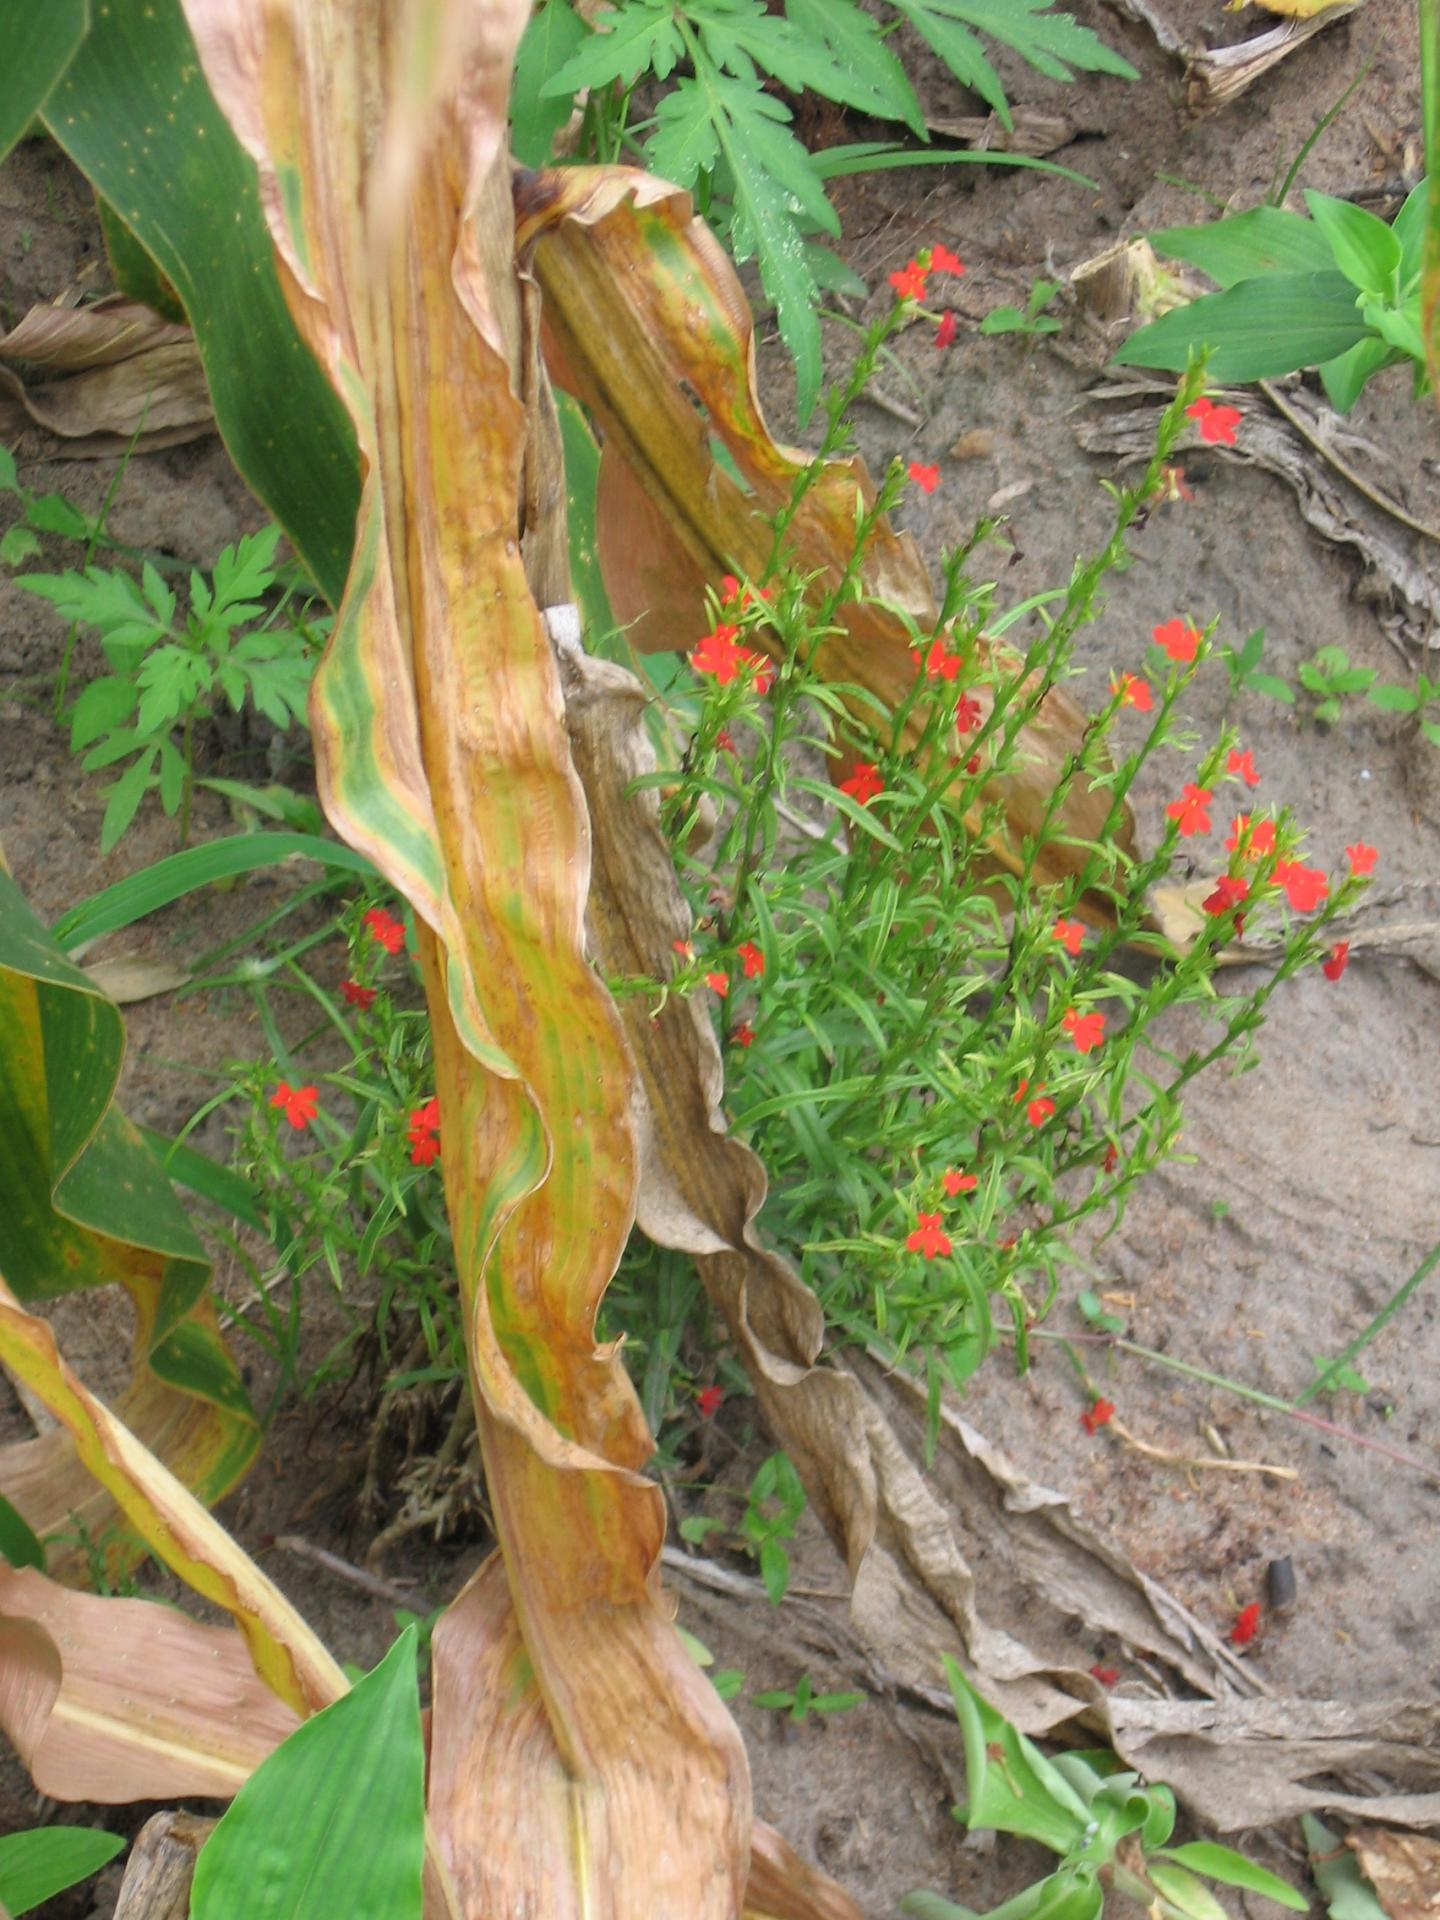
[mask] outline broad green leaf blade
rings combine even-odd
[[[889,142],[861,142],[825,149],[811,156],[812,169],[821,180],[865,172],[937,165],[968,164],[1026,168],[1047,173],[1095,191],[1098,185],[1093,179],[1049,160],[1033,155],[958,147],[929,148],[924,150],[900,148]]]
[[[1318,371],[1327,396],[1337,413],[1344,414],[1351,410],[1367,382],[1374,374],[1402,357],[1382,338],[1366,336],[1345,352],[1319,366]]]
[[[952,1657],[945,1655],[944,1665],[965,1742],[967,1795],[964,1817],[971,1829],[991,1828],[1032,1838],[1062,1857],[1078,1844],[1090,1821],[1090,1812],[1064,1776],[1046,1761],[1037,1748],[981,1697]]]
[[[14,1568],[29,1567],[43,1572],[45,1564],[45,1552],[43,1544],[10,1502],[0,1496],[0,1558]]]
[[[156,1155],[164,1171],[171,1180],[210,1202],[262,1235],[268,1232],[266,1222],[257,1207],[251,1185],[230,1167],[225,1166],[177,1140],[173,1140],[142,1126],[140,1132]]]
[[[1309,1912],[1309,1899],[1276,1875],[1230,1848],[1208,1842],[1193,1842],[1165,1849],[1163,1857],[1217,1881],[1263,1895],[1294,1911]]]
[[[1191,1920],[1228,1920],[1224,1910],[1215,1895],[1197,1878],[1184,1868],[1160,1859],[1146,1861],[1147,1876],[1167,1901]]]
[[[196,334],[222,435],[240,472],[289,533],[319,588],[333,604],[338,600],[349,562],[358,496],[358,464],[352,432],[342,409],[298,333],[285,303],[259,205],[254,166],[214,105],[178,0],[109,0],[95,11],[91,30],[45,104],[46,125],[172,284]],[[58,0],[47,0],[33,13],[47,16]]]
[[[89,0],[4,0],[0,5],[0,39],[4,46],[4,61],[0,71],[0,158],[4,157],[31,124],[82,42],[89,27]]]
[[[376,877],[374,864],[342,842],[304,833],[258,833],[235,835],[172,855],[105,889],[63,914],[51,931],[59,947],[71,952],[110,932],[129,925],[192,892],[239,875],[277,865],[291,857],[315,860],[330,868],[368,878]]]
[[[1202,298],[1169,313],[1132,335],[1114,356],[1117,363],[1183,371],[1194,353],[1209,350],[1207,372],[1215,381],[1239,383],[1270,378],[1335,359],[1366,337],[1368,329],[1355,304],[1355,290],[1341,274],[1332,273],[1279,273],[1240,283],[1227,291]]]
[[[616,623],[605,588],[599,561],[597,526],[597,501],[600,471],[600,450],[581,407],[570,395],[558,394],[555,400],[564,449],[570,570],[576,594],[592,642],[614,631]]]
[[[96,203],[107,254],[117,289],[172,322],[185,322],[186,316],[174,289],[146,249],[103,197],[97,194]]]
[[[197,1857],[190,1912],[193,1920],[310,1920],[317,1915],[345,1915],[347,1920],[420,1920],[425,1849],[425,1770],[416,1667],[416,1628],[407,1626],[380,1664],[340,1699],[299,1726],[242,1787]]]
[[[1374,299],[1384,300],[1395,297],[1402,256],[1401,242],[1390,226],[1370,212],[1347,201],[1306,188],[1305,197],[1313,219],[1327,239],[1335,264],[1352,284]]]
[[[591,30],[567,0],[543,0],[527,26],[517,53],[510,107],[513,152],[520,164],[537,168],[549,161],[555,135],[569,120],[576,101],[567,91],[545,92],[545,85],[591,36]]]
[[[1304,1814],[1301,1819],[1312,1874],[1325,1901],[1331,1920],[1387,1920],[1386,1910],[1381,1904],[1374,1888],[1340,1835],[1328,1828],[1315,1816]]]
[[[128,1844],[123,1837],[86,1827],[51,1826],[0,1837],[0,1907],[16,1919],[68,1888],[90,1877],[117,1855]]]
[[[1188,262],[1226,289],[1244,280],[1278,272],[1327,272],[1335,266],[1328,239],[1315,222],[1287,210],[1265,206],[1209,223],[1159,230],[1148,237],[1157,253]]]

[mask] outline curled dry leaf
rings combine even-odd
[[[92,304],[32,307],[0,343],[0,430],[13,433],[28,420],[65,439],[68,456],[111,457],[134,444],[141,451],[184,443],[214,430],[214,417],[199,353],[188,326],[164,320],[137,302],[116,295]],[[21,380],[13,364],[65,377]]]
[[[773,535],[764,520],[784,506],[810,458],[773,440],[764,421],[755,382],[753,319],[734,268],[683,192],[637,171],[580,168],[516,175],[517,247],[542,287],[545,352],[553,378],[587,406],[603,433],[596,541],[614,615],[640,651],[687,647],[703,632],[703,587],[731,568],[757,576],[764,571]],[[819,661],[827,680],[865,689],[895,709],[915,679],[907,615],[923,633],[934,630],[937,610],[926,565],[913,537],[881,521],[868,543],[861,570],[865,597],[842,607]],[[987,806],[1003,801],[1007,826],[986,843],[993,864],[1018,872],[1020,841],[1036,831],[1065,761],[1081,746],[1087,718],[1063,690],[1053,687],[1021,739],[1014,767],[986,783],[972,809],[974,828]],[[790,529],[795,562],[823,591],[840,579],[852,553],[857,499],[873,504],[876,488],[862,460],[837,458],[811,485]],[[1083,856],[1067,843],[1096,840],[1109,812],[1109,794],[1078,781],[1063,804],[1061,833],[1046,842],[1043,879],[1061,879]],[[998,675],[1017,671],[1017,655],[982,638],[976,644],[981,663]],[[1091,894],[1081,909],[1099,925],[1112,919],[1107,902]],[[1133,853],[1133,824],[1127,807],[1112,838]],[[712,438],[721,442],[741,482],[715,456]],[[990,692],[982,683],[975,691],[986,714]]]
[[[1440,1841],[1417,1834],[1401,1834],[1382,1828],[1356,1828],[1344,1838],[1374,1889],[1388,1920],[1433,1920],[1440,1911]]]
[[[1304,44],[1311,36],[1355,11],[1365,0],[1332,0],[1320,7],[1312,0],[1258,0],[1270,12],[1292,16],[1280,24],[1235,45],[1191,49],[1185,74],[1187,104],[1193,114],[1202,115],[1219,111],[1246,93],[1264,74]]]

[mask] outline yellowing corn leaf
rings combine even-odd
[[[234,1629],[201,1625],[178,1611],[139,1599],[102,1598],[61,1588],[34,1570],[18,1571],[0,1565],[0,1725],[41,1791],[65,1801],[89,1800],[109,1804],[190,1796],[229,1797],[300,1721],[258,1678],[245,1641]]]
[[[763,419],[755,383],[753,321],[735,270],[683,192],[647,175],[621,169],[569,169],[516,175],[517,246],[543,289],[546,356],[555,380],[582,400],[604,432],[596,539],[614,616],[641,650],[689,647],[703,631],[702,586],[732,567],[757,576],[766,564],[773,536],[765,519],[785,504],[809,456],[774,442]],[[827,640],[819,664],[828,680],[864,687],[895,708],[913,684],[912,641],[900,611],[930,632],[938,615],[927,568],[914,539],[881,522],[869,542],[861,571],[866,598],[840,609],[841,633]],[[1018,872],[1020,840],[1037,828],[1066,759],[1081,745],[1087,717],[1056,687],[1023,735],[1015,767],[986,784],[973,811],[1003,799],[1008,830],[987,844],[995,863]],[[833,460],[809,491],[790,529],[795,563],[823,588],[839,580],[852,551],[857,499],[873,503],[875,488],[862,460]],[[1062,808],[1060,832],[1068,840],[1094,840],[1109,810],[1109,794],[1078,782]],[[1051,841],[1042,857],[1042,878],[1062,878],[1084,855]],[[1016,670],[1016,656],[981,640],[981,659],[998,674]],[[711,436],[722,444],[744,484],[739,484],[714,455]],[[1088,897],[1088,917],[1107,922],[1111,913],[1103,899]],[[1116,839],[1133,853],[1133,825],[1127,811]]]
[[[300,1714],[314,1711],[347,1689],[344,1675],[298,1614],[192,1494],[136,1438],[118,1418],[89,1393],[61,1356],[48,1323],[27,1312],[0,1278],[0,1363],[34,1392],[69,1433],[82,1467],[107,1491],[131,1527],[158,1558],[196,1592],[231,1614],[242,1633],[257,1673],[274,1694]]]
[[[139,451],[179,444],[214,430],[214,417],[198,349],[188,326],[167,321],[136,302],[115,295],[87,306],[55,305],[31,308],[0,343],[0,426],[13,433],[28,419],[67,440],[66,454],[98,458],[124,451],[136,436]],[[11,362],[66,377],[25,382],[9,368]]]
[[[440,1844],[476,1915],[518,1914],[535,1870],[518,1839],[546,1814],[556,1836],[545,1916],[727,1918],[737,1912],[749,1849],[749,1778],[737,1731],[678,1639],[658,1589],[662,1497],[639,1473],[653,1446],[619,1358],[594,1346],[594,1316],[633,1220],[632,1076],[618,1019],[585,950],[583,920],[590,866],[585,804],[570,757],[557,670],[527,573],[545,600],[565,598],[563,487],[530,310],[515,279],[505,117],[511,60],[529,8],[525,0],[326,4],[310,0],[187,0],[186,12],[215,98],[254,159],[294,316],[351,414],[364,465],[354,564],[311,706],[322,798],[338,831],[366,852],[416,908],[433,1033],[446,1192],[467,1319],[479,1434],[502,1557],[446,1622],[443,1696],[477,1675],[475,1708],[448,1726],[435,1803]],[[670,1847],[653,1844],[657,1807],[681,1808]],[[449,55],[416,58],[414,32]]]

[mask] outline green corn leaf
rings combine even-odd
[[[315,581],[332,604],[338,602],[348,566],[358,499],[358,460],[349,420],[297,332],[284,301],[258,199],[255,169],[210,95],[178,0],[108,0],[44,106],[46,125],[172,284],[196,333],[221,433],[241,474],[289,532]]]
[[[241,874],[276,865],[295,855],[368,878],[375,877],[375,868],[364,856],[342,843],[307,833],[258,833],[233,836],[175,854],[104,890],[70,910],[54,924],[53,936],[63,950],[72,951],[105,934],[122,928],[192,892]]]
[[[510,105],[513,153],[522,165],[539,168],[549,160],[555,135],[568,121],[574,106],[573,96],[563,90],[545,93],[546,82],[575,55],[591,36],[591,30],[566,0],[544,0],[527,24],[516,58]]]
[[[89,0],[4,0],[0,7],[0,29],[6,54],[0,73],[0,158],[7,154],[37,115],[85,37],[89,24]]]
[[[45,1551],[42,1543],[12,1504],[0,1496],[0,1557],[13,1568],[31,1567],[41,1572],[45,1571]]]
[[[1307,188],[1305,198],[1313,220],[1328,242],[1335,264],[1352,284],[1378,301],[1389,299],[1396,290],[1402,255],[1401,243],[1390,226],[1368,211],[1343,200]]]
[[[15,1919],[89,1877],[126,1848],[124,1837],[85,1827],[52,1826],[0,1837],[0,1908]]]
[[[1219,1882],[1261,1894],[1294,1911],[1308,1912],[1310,1903],[1306,1897],[1282,1879],[1232,1849],[1209,1842],[1194,1842],[1165,1849],[1163,1857]]]
[[[152,257],[104,198],[97,193],[96,204],[106,250],[117,289],[173,322],[184,323],[186,316],[173,287],[159,269]]]
[[[1342,275],[1334,273],[1280,273],[1242,282],[1227,291],[1204,297],[1169,313],[1133,334],[1114,356],[1117,363],[1183,371],[1195,352],[1211,350],[1206,372],[1215,380],[1239,383],[1269,378],[1335,359],[1366,337],[1368,329],[1355,306],[1354,289]]]
[[[1315,222],[1283,209],[1266,206],[1208,223],[1162,230],[1149,235],[1150,244],[1160,254],[1188,262],[1226,290],[1244,280],[1276,272],[1323,272],[1333,269],[1334,261],[1328,239]]]
[[[569,395],[557,391],[555,398],[562,438],[567,486],[569,560],[575,594],[590,635],[600,637],[613,631],[616,624],[599,566],[596,526],[600,450],[580,404]]]
[[[338,1700],[300,1725],[244,1784],[197,1858],[190,1912],[193,1920],[309,1920],[312,1915],[345,1915],[347,1920],[420,1920],[425,1846],[424,1757],[417,1683],[416,1628],[406,1627],[380,1665]]]

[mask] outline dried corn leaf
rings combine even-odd
[[[1294,0],[1289,4],[1260,0],[1270,11],[1292,15],[1281,24],[1234,45],[1190,50],[1185,75],[1187,105],[1196,116],[1217,112],[1242,96],[1268,71],[1290,55],[1316,33],[1356,10],[1365,0],[1336,0],[1317,12],[1309,0]]]
[[[55,305],[31,308],[0,343],[0,428],[11,434],[28,419],[66,440],[70,456],[101,457],[122,452],[133,442],[140,451],[182,443],[214,430],[213,412],[200,357],[189,327],[162,319],[146,307],[117,295],[87,306]],[[12,362],[66,378],[23,381],[12,369]]]
[[[731,566],[757,576],[765,567],[773,535],[764,520],[785,504],[809,456],[772,440],[756,394],[753,319],[734,269],[684,193],[647,175],[621,170],[570,169],[517,176],[517,245],[543,288],[546,355],[553,377],[587,405],[604,435],[596,537],[614,615],[640,650],[692,646],[704,627],[701,588]],[[933,631],[937,615],[929,574],[914,539],[881,521],[870,538],[861,571],[866,597],[839,610],[840,632],[827,639],[818,665],[828,680],[866,688],[893,708],[902,704],[916,674],[907,617],[923,632]],[[1020,841],[1037,829],[1065,761],[1080,746],[1087,718],[1062,690],[1053,687],[1021,739],[1013,768],[988,782],[973,805],[973,828],[986,806],[1003,800],[1008,827],[986,844],[995,865],[1018,872]],[[873,503],[875,488],[862,461],[832,460],[809,490],[791,528],[795,564],[824,587],[838,581],[851,556],[857,502]],[[1109,810],[1108,793],[1077,781],[1062,809],[1062,824],[1041,855],[1042,878],[1063,878],[1085,856],[1069,843],[1094,841]],[[981,640],[980,661],[998,675],[1015,671],[1016,655]],[[1111,915],[1103,898],[1087,896],[1086,913],[1102,925]],[[1129,810],[1115,839],[1134,852]],[[721,442],[740,483],[715,454]]]
[[[1415,1834],[1402,1834],[1381,1828],[1359,1828],[1345,1835],[1346,1842],[1373,1887],[1388,1920],[1436,1920],[1440,1914],[1440,1841]]]

